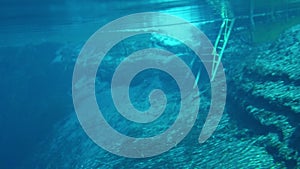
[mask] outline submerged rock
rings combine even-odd
[[[299,150],[298,145],[295,145],[296,142],[300,142],[299,134],[296,133],[299,129],[300,115],[300,73],[299,69],[300,63],[300,24],[288,30],[280,36],[278,40],[267,45],[257,46],[255,52],[246,55],[249,59],[239,60],[235,59],[234,54],[230,54],[232,56],[225,59],[228,66],[229,84],[230,97],[236,105],[238,103],[239,110],[230,106],[234,113],[230,115],[241,123],[241,119],[248,119],[243,127],[248,128],[256,134],[262,135],[260,145],[266,147],[266,151],[271,154],[277,163],[282,163],[288,168],[293,168],[300,165]]]
[[[65,119],[56,124],[52,134],[49,138],[40,144],[35,154],[24,168],[37,168],[73,168],[77,169],[94,168],[126,168],[130,167],[137,168],[258,168],[294,168],[300,165],[299,150],[300,137],[299,130],[299,103],[300,99],[299,90],[299,72],[297,68],[299,64],[299,39],[300,25],[289,30],[274,43],[253,48],[249,51],[249,46],[242,44],[235,45],[225,57],[224,63],[228,79],[228,99],[227,109],[217,129],[211,138],[200,146],[197,140],[205,119],[210,101],[206,95],[202,98],[199,116],[195,125],[187,137],[175,147],[167,152],[155,157],[143,159],[131,159],[117,156],[103,150],[89,139],[79,124],[74,111]],[[131,127],[119,120],[117,125],[125,129]],[[142,83],[137,83],[134,88],[143,90]],[[111,67],[114,63],[108,58],[106,66]],[[144,133],[156,133],[150,128],[146,128]],[[178,106],[178,102],[171,102],[173,108]],[[160,128],[168,128],[164,122]],[[106,92],[100,89],[97,93]],[[170,120],[166,115],[164,120]],[[239,39],[234,39],[235,43]],[[142,104],[138,102],[136,105]]]

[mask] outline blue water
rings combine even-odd
[[[58,64],[51,64],[56,57],[58,50],[62,48],[70,45],[69,53],[64,53],[70,57],[77,57],[79,51],[85,41],[99,28],[110,21],[125,15],[138,12],[166,10],[172,10],[174,6],[174,13],[189,17],[192,20],[199,20],[198,16],[191,16],[191,12],[196,12],[200,6],[195,3],[197,1],[189,1],[185,2],[175,1],[169,3],[156,1],[148,2],[124,1],[50,1],[7,1],[5,0],[0,2],[1,19],[0,34],[1,38],[0,42],[1,52],[0,61],[1,65],[0,69],[1,79],[0,87],[1,93],[1,135],[0,168],[18,168],[27,158],[32,156],[37,149],[39,142],[44,141],[49,138],[55,124],[69,114],[74,112],[71,95],[71,85],[74,62],[65,62]]]
[[[152,90],[158,88],[165,92],[167,99],[171,104],[167,105],[163,115],[150,124],[133,123],[120,115],[112,104],[110,83],[115,69],[126,56],[136,51],[146,48],[156,48],[165,49],[177,54],[189,67],[195,76],[200,70],[199,92],[204,96],[200,98],[201,108],[196,124],[184,140],[173,149],[157,156],[143,159],[133,159],[117,156],[104,150],[91,141],[80,125],[75,112],[72,97],[72,82],[74,66],[81,49],[90,36],[101,27],[117,18],[131,14],[143,12],[162,12],[174,15],[182,18],[193,24],[204,32],[213,44],[217,36],[222,19],[216,10],[207,1],[191,0],[186,1],[174,0],[167,1],[161,0],[139,1],[131,0],[125,1],[119,0],[103,1],[97,0],[77,1],[41,1],[1,0],[0,5],[0,105],[1,109],[0,116],[0,169],[39,168],[165,168],[213,168],[219,164],[219,168],[235,168],[234,161],[226,160],[224,156],[231,156],[236,159],[237,166],[247,168],[246,159],[262,166],[271,166],[280,167],[276,161],[282,161],[265,152],[264,146],[257,146],[251,137],[255,138],[260,134],[265,135],[270,129],[262,130],[259,125],[261,133],[251,133],[241,124],[231,119],[227,109],[213,138],[201,148],[197,141],[208,111],[211,96],[209,79],[202,62],[198,59],[192,64],[195,53],[184,44],[176,39],[165,39],[166,42],[173,41],[176,45],[161,43],[153,43],[153,34],[132,37],[113,47],[110,54],[115,60],[109,58],[101,63],[104,70],[98,69],[97,77],[104,82],[95,87],[99,108],[105,110],[104,116],[112,127],[121,133],[129,136],[142,138],[151,137],[164,132],[174,123],[180,109],[180,90],[174,79],[165,72],[153,69],[143,71],[136,75],[131,84],[129,93],[134,106],[141,111],[147,110],[151,106],[148,97]],[[237,125],[250,136],[236,136],[233,140],[231,135],[224,132],[237,130]],[[242,21],[237,24],[242,28],[250,26]],[[227,104],[238,104],[227,100]],[[253,145],[250,149],[247,145]],[[241,151],[247,148],[247,152]],[[241,152],[240,156],[235,152]],[[295,167],[294,162],[291,166]]]

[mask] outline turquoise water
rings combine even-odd
[[[249,2],[208,1],[190,0],[186,1],[172,0],[128,1],[114,0],[105,2],[96,0],[80,1],[11,1],[5,0],[0,2],[0,92],[1,96],[0,103],[2,110],[0,114],[0,169],[39,168],[247,168],[296,168],[300,166],[299,146],[299,109],[299,52],[300,30],[297,26],[286,32],[282,31],[275,40],[258,43],[253,42],[255,31],[262,27],[263,23],[271,25],[275,22],[290,24],[282,18],[289,17],[297,21],[300,11],[295,8],[285,13],[277,12],[274,16],[260,15],[255,19],[257,28],[255,29],[251,23]],[[223,4],[231,5],[239,10],[233,10],[237,18],[222,60],[223,66],[222,71],[227,78],[216,82],[227,85],[227,92],[215,94],[220,97],[226,95],[225,109],[221,111],[222,116],[217,124],[216,129],[206,142],[199,144],[198,139],[211,107],[223,105],[212,105],[214,82],[210,81],[210,71],[204,66],[213,62],[197,58],[197,53],[185,44],[197,37],[183,29],[179,29],[177,34],[189,40],[183,41],[164,35],[148,32],[127,38],[112,47],[105,56],[96,73],[95,88],[95,95],[97,103],[109,125],[124,135],[136,138],[149,138],[165,132],[176,122],[182,107],[181,101],[188,99],[187,113],[188,121],[180,123],[178,130],[186,128],[193,119],[192,108],[199,104],[195,121],[188,133],[182,133],[176,136],[187,134],[169,150],[147,158],[142,158],[144,152],[133,152],[141,158],[129,158],[121,156],[117,153],[107,151],[96,143],[85,131],[74,104],[74,70],[77,59],[86,42],[98,29],[116,19],[131,14],[146,12],[160,12],[182,18],[203,32],[212,44],[208,45],[202,41],[192,44],[204,51],[210,46],[213,47],[217,39],[223,19],[221,13],[227,6]],[[180,85],[173,76],[164,71],[153,68],[144,70],[136,74],[130,83],[128,95],[135,109],[147,112],[151,106],[149,96],[154,88],[164,92],[167,102],[162,115],[150,123],[133,122],[120,114],[113,100],[111,83],[116,69],[130,55],[137,51],[148,48],[166,50],[175,54],[191,71],[197,80],[198,91],[201,95],[198,101],[195,95],[182,95]],[[167,140],[176,138],[171,134],[166,139],[154,145],[143,145],[153,150],[165,148]],[[155,16],[152,23],[136,23],[137,25],[172,22]],[[110,146],[112,133],[103,132],[99,137],[107,141]],[[135,30],[125,29],[120,25],[120,31],[113,32],[111,36],[117,36],[121,32],[134,32]],[[270,11],[260,7],[256,11],[261,15]],[[171,65],[169,69],[184,70],[176,65]],[[122,151],[128,152],[130,147],[124,146]],[[158,56],[145,54],[145,57],[155,58]],[[187,77],[181,77],[188,87]],[[123,80],[118,89],[123,92]],[[160,107],[163,101],[154,99]],[[84,111],[88,112],[93,110],[89,107]],[[90,67],[83,75],[89,74]],[[126,100],[124,96],[119,104]]]

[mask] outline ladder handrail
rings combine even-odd
[[[211,81],[213,81],[215,77],[219,66],[224,53],[226,47],[232,30],[233,26],[235,22],[235,19],[224,19],[220,29],[220,32],[216,41],[213,51],[213,60]],[[221,50],[218,54],[217,52],[219,45],[222,35],[224,35],[224,42],[222,46],[221,45]],[[224,27],[225,24],[225,30],[223,33]],[[228,22],[230,22],[229,26],[228,23]],[[217,61],[216,59],[217,57]]]
[[[219,66],[224,53],[226,47],[232,30],[235,22],[235,18],[231,19],[225,18],[222,23],[220,29],[217,39],[216,39],[212,53],[213,57],[212,64],[211,81],[213,81],[214,80]],[[194,85],[194,87],[198,84],[199,78],[200,80],[201,68],[197,74]],[[221,50],[218,54],[218,49],[222,49]],[[224,43],[220,46],[220,42]],[[192,66],[194,61],[194,59],[192,62]],[[229,23],[230,21],[230,25]],[[222,38],[224,39],[221,39]]]

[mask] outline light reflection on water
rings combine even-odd
[[[117,0],[102,2],[100,1],[91,0],[78,2],[70,1],[51,1],[47,2],[31,1],[27,3],[21,3],[14,1],[3,2],[0,8],[1,14],[0,33],[2,38],[0,40],[0,46],[11,46],[29,44],[37,44],[43,42],[78,42],[85,41],[98,29],[105,24],[122,16],[139,12],[144,12],[159,11],[175,15],[183,18],[193,23],[197,23],[205,20],[209,20],[218,16],[211,8],[204,6],[205,2],[200,2],[196,0],[183,1],[177,0],[165,1],[161,0],[139,1],[117,1]]]

